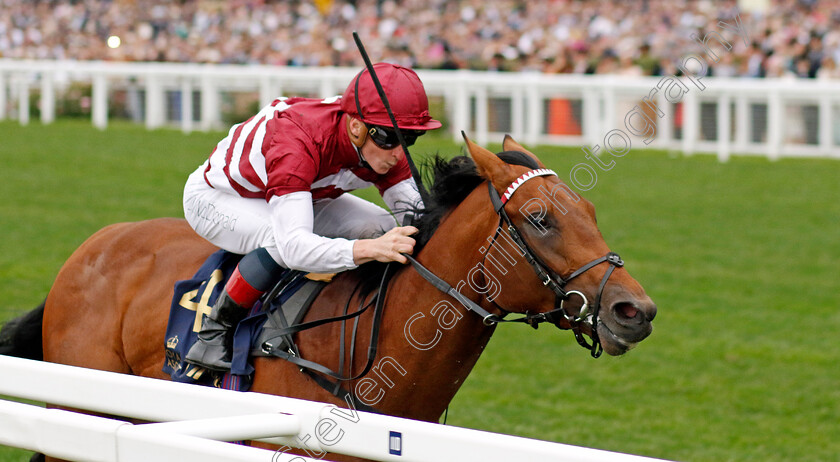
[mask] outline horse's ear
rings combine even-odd
[[[517,151],[522,152],[532,157],[542,169],[547,167],[543,164],[538,157],[526,149],[520,144],[513,139],[509,134],[506,134],[503,141],[503,149],[506,151]]]
[[[468,152],[475,162],[478,172],[482,177],[492,181],[502,181],[510,176],[510,167],[495,154],[471,141],[462,130],[462,135],[467,145]]]

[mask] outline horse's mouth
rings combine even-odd
[[[597,329],[601,345],[606,353],[612,356],[619,356],[624,354],[636,346],[639,342],[631,342],[620,337],[615,334],[603,323],[599,323]]]

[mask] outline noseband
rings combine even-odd
[[[528,180],[541,176],[557,176],[555,172],[549,169],[535,169],[527,172],[515,180],[501,196],[488,180],[488,187],[491,202],[500,219],[490,247],[494,244],[505,225],[510,236],[520,249],[540,280],[555,294],[555,309],[540,313],[527,313],[520,317],[512,319],[504,319],[510,312],[497,305],[503,312],[501,316],[490,313],[470,300],[426,268],[411,256],[405,255],[419,274],[440,290],[456,299],[466,308],[480,315],[487,326],[505,322],[520,322],[528,324],[536,329],[542,322],[549,322],[559,328],[562,321],[568,322],[577,341],[581,346],[589,350],[593,358],[599,357],[603,351],[597,331],[601,297],[607,281],[616,267],[622,267],[624,263],[618,254],[611,252],[582,266],[564,278],[554,271],[539,258],[527,243],[506,212],[504,207],[514,192]],[[564,289],[568,283],[587,271],[604,262],[610,264],[599,285],[593,306],[589,305],[587,297],[581,291]],[[583,302],[577,315],[571,315],[563,305],[574,295],[579,296]],[[581,330],[581,326],[588,326],[590,333],[591,343],[587,341]]]

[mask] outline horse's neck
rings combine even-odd
[[[388,330],[384,332],[379,363],[371,376],[383,392],[382,410],[389,413],[428,420],[436,420],[447,406],[475,364],[493,332],[493,328],[483,324],[481,317],[463,307],[451,297],[439,291],[411,268],[406,267],[395,276],[390,286],[386,311]],[[468,276],[481,260],[481,250],[485,236],[493,233],[493,217],[489,202],[481,200],[474,192],[442,222],[435,234],[417,257],[432,271],[468,297],[488,308],[487,303],[471,288]]]

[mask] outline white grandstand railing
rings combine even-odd
[[[222,93],[252,92],[262,105],[281,95],[304,94],[325,97],[341,93],[358,69],[194,64],[45,61],[0,59],[0,118],[15,117],[23,124],[29,123],[31,93],[38,91],[41,122],[50,123],[56,118],[56,100],[71,81],[91,84],[90,110],[93,126],[107,127],[109,102],[116,91],[124,92],[133,103],[133,113],[151,129],[174,123],[184,131],[226,129],[222,122]],[[724,161],[733,153],[763,155],[773,159],[783,156],[814,156],[840,158],[840,81],[818,81],[811,79],[727,79],[703,77],[700,86],[687,77],[682,79],[688,91],[671,103],[658,91],[651,100],[661,111],[655,119],[655,134],[647,145],[642,136],[630,136],[633,146],[677,150],[685,153],[712,152]],[[514,73],[419,70],[429,96],[443,98],[449,131],[458,139],[463,129],[480,143],[499,141],[506,132],[529,144],[585,145],[605,147],[605,137],[614,130],[630,131],[625,118],[661,83],[662,77],[637,78],[611,75],[551,75],[539,73]]]
[[[54,405],[154,422],[138,424],[9,401],[0,400],[0,444],[32,450],[67,459],[111,462],[144,461],[213,462],[217,461],[312,462],[328,452],[382,461],[447,462],[480,460],[486,462],[518,460],[564,462],[654,462],[648,458],[361,412],[352,412],[327,404],[255,393],[244,393],[15,358],[0,356],[0,395],[50,403]],[[281,452],[242,446],[223,442],[253,439],[306,449],[310,457],[292,456]]]

